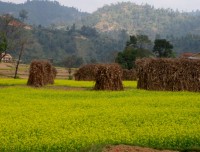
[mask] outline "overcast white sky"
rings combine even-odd
[[[177,9],[181,11],[190,11],[199,9],[200,11],[200,0],[56,0],[61,4],[67,6],[72,6],[77,8],[82,11],[91,12],[92,12],[98,9],[97,8],[101,7],[106,4],[108,4],[120,2],[124,2],[128,1],[137,3],[138,4],[147,3],[151,5],[153,5],[157,8],[168,8]],[[22,3],[26,1],[27,0],[0,0],[0,1],[18,3]]]

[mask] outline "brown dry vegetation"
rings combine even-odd
[[[75,72],[74,76],[75,80],[80,81],[95,81],[95,76],[98,70],[100,64],[87,64],[89,65],[85,65],[81,67]],[[135,69],[127,70],[129,69],[123,69],[122,81],[123,80],[135,80],[133,81],[137,80],[137,76],[136,71]]]
[[[121,67],[117,64],[100,64],[102,65],[98,65],[98,69],[96,73],[95,78],[96,83],[94,89],[97,90],[123,90],[122,77],[122,71]]]
[[[27,85],[37,87],[41,87],[48,84],[54,84],[54,80],[56,76],[56,69],[52,66],[50,62],[46,61],[41,61],[37,60],[36,62],[36,60],[32,62],[30,66],[30,70],[29,77],[27,84]]]
[[[95,76],[98,70],[98,68],[99,64],[87,64],[89,65],[85,65],[81,67],[76,71],[74,75],[75,79],[75,80],[80,81],[93,81],[95,80]]]
[[[138,86],[137,86],[139,89],[154,90],[179,91],[190,91],[199,92],[200,90],[200,60],[180,59],[166,59],[160,58],[162,59],[140,59],[136,61],[138,78]]]
[[[136,81],[137,79],[137,74],[135,69],[127,70],[129,69],[123,69],[123,74],[122,79],[125,80],[132,80]]]

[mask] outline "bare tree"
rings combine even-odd
[[[21,24],[19,24],[20,26],[18,27],[18,31],[19,35],[18,33],[19,39],[18,37],[19,43],[18,41],[19,46],[18,48],[19,50],[18,59],[17,59],[15,71],[14,78],[15,80],[17,77],[18,72],[20,61],[21,63],[21,58],[24,52],[25,48],[25,46],[29,43],[30,43],[31,40],[30,35],[32,35],[28,32],[31,32],[27,30],[23,27],[25,27],[24,22],[26,18],[27,20],[28,16],[27,14],[29,13],[25,10],[22,10],[19,12],[19,16],[21,20]]]
[[[25,39],[21,41],[20,46],[18,58],[16,65],[14,77],[15,80],[17,78],[18,70],[22,55],[24,51],[25,46],[28,42],[28,39]]]

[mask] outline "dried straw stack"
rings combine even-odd
[[[95,76],[97,72],[98,68],[98,64],[87,64],[89,65],[85,65],[80,68],[78,68],[80,69],[76,71],[74,75],[75,79],[75,80],[80,81],[95,81]]]
[[[138,86],[137,86],[139,89],[154,90],[179,91],[188,91],[199,92],[200,90],[200,60],[181,59],[164,59],[160,58],[162,59],[141,59],[136,61],[138,77]]]
[[[27,85],[37,87],[41,87],[48,84],[54,84],[54,80],[56,76],[57,71],[56,70],[51,64],[49,61],[45,61],[35,60],[34,62],[33,60],[30,66],[29,77],[27,84]]]
[[[53,79],[55,79],[57,74],[57,71],[55,67],[52,67],[53,77]]]
[[[135,69],[127,70],[129,69],[123,69],[123,74],[122,79],[125,80],[129,80],[136,81],[137,80],[137,76],[136,71]]]
[[[98,69],[95,77],[96,83],[94,89],[95,90],[113,90],[111,91],[118,90],[123,90],[122,77],[122,71],[121,67],[117,64],[100,64],[102,65],[98,65]]]

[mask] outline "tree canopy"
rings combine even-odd
[[[131,69],[135,67],[135,60],[138,58],[140,58],[152,56],[152,52],[145,48],[145,44],[151,42],[148,38],[148,36],[144,35],[132,35],[131,37],[130,35],[130,40],[126,43],[126,47],[125,47],[123,52],[119,52],[117,56],[115,61],[121,65],[123,69]]]
[[[153,52],[154,52],[156,56],[161,58],[164,57],[168,57],[166,58],[170,57],[173,57],[174,53],[173,55],[173,46],[170,42],[165,39],[156,39],[154,42]]]
[[[0,57],[2,53],[6,52],[8,45],[8,43],[6,37],[4,33],[1,33],[0,36]]]

